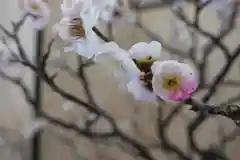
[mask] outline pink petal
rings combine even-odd
[[[191,96],[191,93],[187,92],[183,90],[177,90],[169,94],[168,98],[171,100],[176,101],[183,101],[187,99]]]
[[[190,94],[194,92],[197,88],[198,85],[196,81],[195,80],[191,80],[193,81],[185,82],[182,86],[182,90],[187,93]]]

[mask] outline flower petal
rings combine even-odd
[[[49,17],[39,17],[41,18],[33,19],[31,20],[31,24],[34,29],[39,29],[39,30],[44,28],[49,22],[50,18],[49,20]]]
[[[160,56],[160,52],[161,54],[162,47],[160,43],[156,41],[153,41],[149,43],[141,42],[140,42],[132,46],[132,47],[129,51],[130,54],[132,58],[136,59],[140,60],[138,59],[143,59],[149,56],[151,56],[153,58],[158,58],[159,60]]]
[[[84,10],[84,7],[86,3],[86,1],[82,0],[72,1],[74,0],[63,0],[63,3],[61,5],[61,9],[64,17],[72,17],[79,16],[80,12]]]
[[[130,48],[129,52],[132,58],[136,59],[140,59],[144,58],[148,56],[148,52],[145,51],[147,51],[146,49],[147,43],[143,42],[138,42],[140,43],[135,44]]]
[[[53,27],[53,31],[54,33],[59,35],[63,40],[68,40],[70,36],[69,30],[68,27],[68,19],[64,18],[60,21],[60,23],[54,25]]]
[[[100,42],[97,40],[92,40],[80,39],[73,43],[75,44],[72,45],[75,45],[74,51],[78,54],[85,57],[89,59],[90,58],[92,58],[97,51],[100,46]]]
[[[96,62],[101,63],[106,65],[107,63],[109,66],[109,63],[111,67],[115,67],[114,69],[118,70],[120,69],[125,74],[125,78],[129,80],[130,79],[134,78],[139,77],[140,73],[140,71],[132,60],[127,52],[119,47],[116,43],[112,42],[111,42],[103,45],[99,50],[98,54],[96,54],[95,58],[94,58]],[[113,66],[110,64],[118,64],[120,65],[115,65]]]
[[[132,93],[137,100],[145,101],[149,102],[156,101],[156,97],[157,98],[155,94],[154,93],[149,91],[145,88],[144,87],[139,80],[135,79],[137,80],[133,80],[128,83],[127,86],[129,92]]]
[[[86,10],[85,12],[81,13],[81,17],[82,17],[84,24],[84,26],[85,28],[89,28],[91,31],[93,27],[97,24],[99,16],[99,12],[93,5],[92,7]]]
[[[50,19],[50,11],[47,4],[44,2],[40,0],[30,0],[27,5],[28,6],[25,6],[26,11],[31,13],[32,14],[36,16],[37,17],[30,17],[30,22],[33,28],[37,29],[41,29],[43,28],[49,23]],[[32,8],[31,10],[31,6],[32,4],[30,3],[33,3],[39,6],[39,10],[35,11]]]
[[[156,41],[153,41],[149,43],[147,47],[149,51],[150,53],[151,51],[151,55],[149,56],[152,56],[154,58],[160,58],[160,54],[161,54],[162,47],[161,43],[160,43]]]
[[[174,60],[168,60],[166,61],[156,62],[155,61],[151,67],[152,72],[153,74],[166,73],[170,73],[172,74],[177,73],[181,73],[181,68],[177,65],[179,65],[179,62]]]
[[[158,76],[154,75],[152,81],[152,86],[154,93],[162,99],[164,100],[168,100],[170,92],[170,91],[165,89],[163,86],[164,81],[163,76]]]

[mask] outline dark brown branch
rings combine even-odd
[[[226,76],[233,65],[234,63],[237,59],[240,54],[240,45],[232,52],[234,53],[230,55],[232,55],[228,60],[226,64],[214,79],[210,88],[209,89],[208,93],[204,96],[202,100],[203,102],[207,102],[214,94],[217,90],[218,85],[224,80],[225,76]]]
[[[220,84],[220,85],[224,87],[240,87],[240,81],[230,80],[226,80],[224,81]],[[212,84],[203,84],[202,89],[208,89],[211,85]]]
[[[81,57],[78,57],[78,76],[83,86],[85,95],[87,96],[88,102],[89,103],[99,108],[99,107],[95,101],[94,97],[93,99],[93,94],[91,93],[90,88],[89,82],[86,75],[85,70],[86,72],[85,68],[86,70],[87,65],[84,65],[87,63],[84,63]],[[100,117],[100,115],[95,115],[97,116],[93,119],[87,120],[86,123],[86,127],[89,128],[95,123],[97,122],[97,121]]]
[[[216,45],[221,49],[223,53],[226,58],[229,58],[230,54],[230,51],[229,50],[224,43],[223,43],[221,38],[217,37],[210,33],[202,29],[198,24],[197,20],[198,20],[200,19],[196,19],[196,21],[192,22],[186,18],[186,16],[181,12],[173,12],[176,16],[190,27],[196,31],[197,32],[206,37],[210,39],[214,45]],[[212,53],[211,52],[213,48],[209,49],[208,53]],[[199,13],[197,14],[200,14],[200,10]]]
[[[162,111],[161,106],[158,106],[158,111],[157,128],[158,129],[157,131],[158,137],[161,143],[163,150],[174,153],[178,155],[180,159],[185,160],[191,160],[191,158],[186,155],[185,154],[182,150],[175,145],[168,141],[170,140],[166,137],[166,134],[167,130],[171,123],[174,117],[178,115],[181,110],[183,106],[181,103],[180,105],[176,106],[173,110],[167,117],[164,121],[162,118]]]
[[[193,99],[188,99],[190,100],[185,101],[185,103],[191,105],[191,106],[190,110],[196,112],[203,112],[209,115],[218,115],[226,117],[233,120],[236,124],[240,121],[240,106],[234,105],[229,104],[216,106],[214,105],[207,105],[199,102]]]
[[[89,131],[89,130],[85,128],[81,128],[76,125],[76,124],[64,122],[63,120],[56,118],[54,118],[54,117],[50,115],[45,112],[43,112],[39,115],[44,118],[45,118],[51,123],[55,125],[58,125],[64,128],[65,129],[69,129],[75,131],[75,132],[80,134],[81,135],[85,136],[89,138],[95,138],[93,139],[102,138],[107,138],[114,137],[114,132],[108,132],[104,133],[96,132]]]
[[[20,78],[16,78],[8,76],[4,71],[0,70],[0,77],[3,79],[7,80],[16,85],[19,86],[22,90],[24,94],[26,101],[32,105],[32,106],[36,106],[35,100],[34,99],[31,95],[29,89],[28,89]]]
[[[103,34],[101,32],[98,28],[94,27],[93,28],[92,30],[96,33],[96,35],[104,41],[106,42],[110,42],[111,40]]]
[[[51,53],[52,47],[55,41],[55,37],[53,37],[50,41],[47,46],[47,51],[43,56],[42,60],[41,64],[42,62],[41,66],[46,67],[46,64],[49,57]],[[45,69],[44,67],[43,69]]]

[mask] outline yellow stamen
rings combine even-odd
[[[72,20],[71,23],[70,28],[70,32],[71,36],[79,38],[85,38],[86,34],[85,36],[85,30],[83,24],[83,22],[81,18],[76,18]]]
[[[39,5],[37,4],[32,4],[31,7],[31,9],[35,11],[39,11],[40,9]]]
[[[144,80],[145,72],[141,72],[140,75],[140,80]]]
[[[152,56],[148,56],[142,59],[136,60],[137,64],[150,64],[156,61],[158,61],[160,60],[156,58],[152,58]]]
[[[170,91],[179,89],[181,84],[181,77],[174,75],[170,76],[169,76],[165,78],[164,77],[163,88]]]

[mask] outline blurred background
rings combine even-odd
[[[127,134],[146,144],[152,145],[152,153],[157,159],[166,160],[178,160],[172,155],[167,153],[155,146],[156,142],[156,131],[157,105],[155,104],[136,101],[133,96],[117,86],[119,82],[100,65],[93,65],[87,69],[87,75],[94,97],[99,105],[110,113],[116,119],[119,126]],[[96,160],[114,160],[125,160],[138,159],[127,154],[117,146],[107,142],[103,143],[83,137],[74,132],[65,130],[57,126],[48,125],[42,134],[41,143],[41,160],[79,160],[83,159]],[[23,94],[16,86],[5,80],[0,79],[1,90],[0,95],[0,160],[14,160],[21,157],[18,154],[19,151],[23,153],[24,160],[28,160],[31,149],[26,142],[22,143],[22,136],[19,131],[34,118],[34,113],[29,105],[25,101]],[[138,15],[143,26],[156,35],[161,36],[164,43],[183,52],[188,50],[191,43],[191,39],[177,38],[178,32],[185,34],[186,31],[176,28],[177,19],[172,13],[170,9],[171,1],[162,2],[162,7],[156,7],[143,9]],[[65,68],[59,69],[63,63],[68,65],[74,69],[77,67],[77,56],[73,53],[64,53],[62,47],[63,43],[59,40],[53,46],[53,53],[50,60],[48,69],[49,73],[59,72],[55,81],[63,88],[67,91],[81,98],[85,97],[80,81],[75,77],[67,72]],[[68,122],[75,123],[81,126],[85,119],[91,116],[86,111],[63,99],[46,85],[42,83],[41,88],[41,107],[47,112]],[[219,145],[220,140],[224,135],[219,134],[220,131],[226,135],[230,134],[236,127],[233,121],[221,116],[214,116],[205,121],[197,131],[196,137],[198,144],[201,148],[208,148],[215,145]],[[188,110],[187,106],[183,110],[173,121],[167,133],[171,142],[177,145],[187,153],[191,154],[187,145],[186,126],[197,114]],[[114,40],[123,48],[128,49],[135,43],[143,41],[152,41],[151,37],[140,27],[130,24],[126,24],[120,28],[113,35]],[[21,12],[18,8],[16,0],[2,0],[0,7],[0,22],[7,28],[11,28],[11,20],[18,20]],[[200,24],[204,30],[214,34],[218,32],[221,22],[216,13],[212,8],[208,7],[203,12],[200,19]],[[36,54],[36,31],[25,24],[20,33],[23,45],[26,49],[29,57],[35,60]],[[62,16],[60,8],[61,1],[55,1],[53,0],[48,2],[51,12],[51,20],[44,32],[44,38],[43,42],[45,48],[52,35],[52,26],[58,22]],[[216,47],[208,60],[207,83],[210,83],[213,78],[219,71],[225,61],[224,57],[220,50]],[[212,104],[219,104],[224,103],[230,98],[239,94],[239,83],[233,86],[225,84],[218,88],[217,94],[208,102]],[[21,76],[34,94],[34,88],[36,81],[35,75],[25,68],[20,66],[15,65],[6,69],[9,74],[16,76]],[[240,138],[239,136],[227,144],[226,149],[227,155],[233,160],[238,160],[240,157]],[[240,21],[237,21],[238,24],[232,33],[224,39],[224,43],[232,50],[240,43],[240,30],[239,25]],[[240,81],[240,64],[238,59],[237,62],[227,76],[225,80],[234,81]],[[197,58],[202,59],[202,47],[210,41],[202,35],[197,33]],[[184,58],[171,54],[168,49],[163,48],[162,55],[162,59],[179,59],[186,61]],[[94,126],[96,130],[109,130],[109,125],[103,120],[101,120]],[[186,8],[188,18],[193,19],[193,7],[190,3]],[[100,30],[108,36],[109,32],[107,25],[99,25]],[[163,108],[164,114],[169,114],[173,107],[165,104]],[[199,98],[206,93],[207,85],[205,89],[201,89],[195,96]],[[8,159],[7,153],[8,149],[15,153],[12,158]],[[148,3],[154,2],[154,0],[144,0]],[[3,144],[10,144],[10,149]]]

